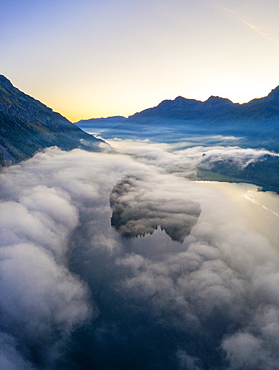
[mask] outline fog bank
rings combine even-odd
[[[174,154],[166,147],[140,143],[135,153],[127,146],[117,154],[89,153],[79,150],[64,152],[56,148],[51,148],[27,161],[4,170],[0,176],[1,191],[0,306],[0,362],[3,369],[190,369],[277,369],[279,357],[279,257],[266,236],[256,232],[245,221],[246,213],[225,194],[209,186],[190,181],[186,177],[204,157],[197,149],[187,150]],[[261,156],[258,151],[236,153],[236,149],[220,149],[217,156],[231,154],[242,165]],[[116,210],[126,230],[121,232],[110,223]],[[175,226],[175,235],[167,228]],[[211,154],[208,149],[207,157],[213,158]]]

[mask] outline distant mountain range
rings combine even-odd
[[[180,96],[172,100],[164,100],[156,107],[147,109],[134,115],[129,117],[129,121],[140,122],[146,122],[147,119],[151,119],[154,117],[158,117],[182,120],[203,120],[211,124],[227,120],[239,121],[243,119],[247,119],[252,120],[256,119],[267,120],[279,120],[279,86],[271,91],[267,97],[253,100],[247,103],[242,104],[234,103],[228,99],[223,98],[216,96],[211,96],[204,102],[192,99],[187,99]]]
[[[46,147],[57,146],[63,149],[68,150],[75,148],[81,148],[92,151],[98,150],[98,145],[101,141],[83,131],[60,114],[55,112],[37,100],[25,94],[13,86],[11,82],[4,76],[0,74],[0,165],[5,165],[15,163],[30,157],[37,151],[41,150]]]
[[[113,117],[99,118],[94,118],[85,120],[81,120],[75,123],[79,126],[89,127],[88,126],[92,127],[96,126],[97,127],[101,126],[102,127],[107,127],[114,126],[117,124],[124,122],[127,119],[123,116],[111,116]]]
[[[227,99],[216,96],[212,96],[204,102],[192,99],[186,99],[180,96],[172,100],[164,100],[158,106],[144,110],[131,116],[126,119],[122,117],[110,117],[106,119],[81,121],[77,124],[89,132],[97,132],[105,139],[119,138],[126,139],[149,139],[154,142],[179,143],[179,148],[193,146],[212,146],[216,145],[227,146],[238,146],[244,148],[263,148],[279,152],[279,86],[265,97],[258,99],[254,99],[244,104],[236,104]],[[218,161],[211,165],[210,171],[199,168],[198,177],[203,180],[238,181],[251,182],[260,186],[264,189],[279,192],[279,157],[266,154],[261,160],[250,164],[244,168],[235,167],[229,160]]]
[[[81,120],[77,122],[76,123],[77,126],[86,131],[88,131],[94,133],[101,133],[105,130],[108,130],[123,123],[126,119],[125,117],[121,116],[111,116],[113,117],[101,118],[94,118],[85,120]]]
[[[76,125],[43,104],[14,87],[6,77],[0,75],[0,165],[12,164],[28,158],[44,148],[54,146],[67,150],[75,148],[80,148],[92,151],[99,151],[99,145],[103,141],[83,131],[79,127],[91,133],[101,133],[102,137],[106,139],[116,137],[134,139],[148,139],[161,142],[180,142],[188,145],[237,145],[242,147],[263,148],[279,151],[279,87],[275,88],[265,97],[258,99],[254,99],[244,104],[235,104],[228,99],[212,96],[204,102],[192,99],[186,99],[180,96],[172,100],[164,100],[158,106],[144,110],[127,118],[120,116],[79,121]],[[274,170],[279,168],[278,159],[268,158],[268,160],[252,169],[246,168],[247,176],[243,173],[234,173],[228,165],[215,167],[214,171],[220,173],[249,179],[274,186],[279,184],[279,179]]]
[[[269,93],[268,96],[258,99],[254,99],[247,103],[242,104],[234,103],[228,99],[223,98],[216,96],[211,96],[204,102],[192,99],[187,99],[179,96],[173,100],[164,100],[158,106],[141,111],[125,119],[124,117],[111,117],[99,120],[95,119],[80,121],[76,124],[86,130],[98,126],[98,130],[105,139],[114,137],[131,138],[148,138],[159,141],[184,141],[194,135],[214,135],[233,136],[239,139],[239,145],[243,146],[264,147],[273,150],[279,150],[279,86]]]

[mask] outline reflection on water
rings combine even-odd
[[[199,184],[207,187],[211,187],[224,194],[233,205],[235,212],[235,216],[241,223],[245,223],[249,228],[255,232],[259,233],[266,237],[274,247],[279,249],[279,195],[272,192],[265,192],[259,191],[257,186],[249,184],[217,182],[204,181],[206,182],[199,181]]]

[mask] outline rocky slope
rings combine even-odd
[[[74,148],[81,148],[92,151],[98,150],[98,145],[101,141],[86,133],[58,113],[52,111],[52,109],[17,89],[12,84],[5,76],[0,75],[0,165],[5,165],[15,163],[30,157],[37,151],[41,150],[46,147],[57,146],[68,151]]]

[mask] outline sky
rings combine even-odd
[[[279,2],[275,0],[65,0],[0,0],[1,21],[0,26],[0,73],[6,76],[16,87],[39,100],[65,116],[73,122],[83,119],[121,115],[127,116],[147,108],[155,106],[165,99],[173,99],[177,96],[202,100],[214,95],[228,98],[235,102],[246,102],[254,98],[265,96],[279,84],[278,68],[279,62],[279,33],[278,22]]]

